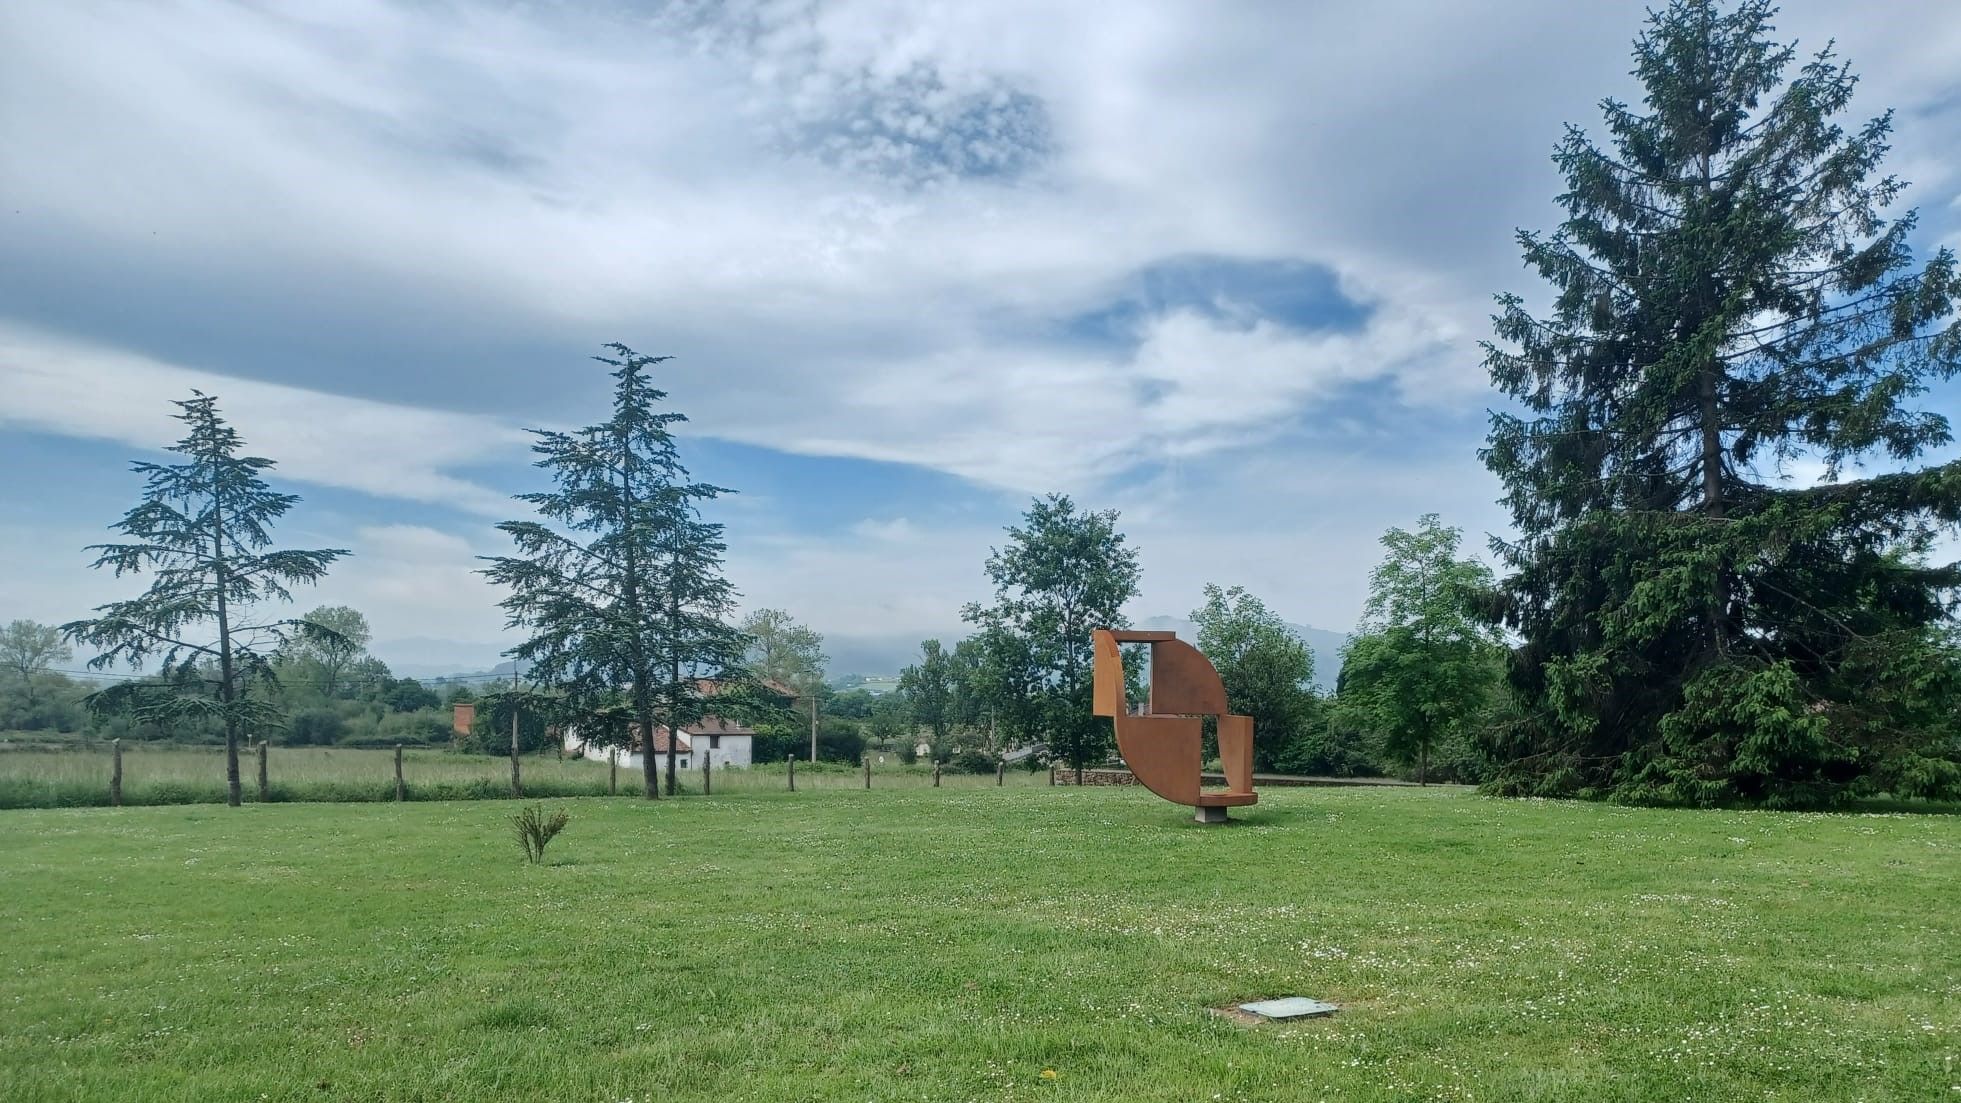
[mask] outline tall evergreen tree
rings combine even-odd
[[[1945,616],[1960,570],[1927,562],[1935,535],[1961,518],[1961,464],[1913,470],[1910,461],[1952,438],[1947,420],[1912,401],[1961,366],[1961,331],[1951,322],[1961,291],[1954,255],[1942,249],[1916,270],[1908,242],[1915,216],[1885,217],[1903,183],[1876,173],[1888,146],[1890,114],[1848,131],[1840,125],[1856,80],[1829,48],[1797,64],[1796,48],[1774,41],[1770,3],[1678,0],[1652,16],[1633,53],[1646,109],[1605,101],[1606,148],[1571,127],[1553,157],[1567,182],[1559,231],[1519,234],[1526,260],[1557,292],[1550,317],[1535,317],[1517,295],[1502,296],[1486,361],[1495,383],[1526,415],[1496,414],[1485,460],[1504,482],[1520,539],[1501,548],[1516,573],[1501,586],[1492,611],[1523,638],[1511,668],[1524,719],[1493,745],[1507,790],[1708,803],[1818,804],[1923,771],[1926,748],[1871,737],[1891,724],[1862,705],[1874,666],[1858,657],[1883,640],[1915,641]],[[1790,464],[1822,464],[1825,481],[1802,487],[1781,476]],[[1849,479],[1870,458],[1896,471]]]
[[[263,620],[260,605],[290,601],[290,585],[316,583],[345,549],[271,550],[271,525],[301,499],[272,491],[261,476],[275,461],[239,454],[244,442],[219,414],[216,397],[194,391],[191,399],[175,402],[188,434],[168,450],[186,458],[180,464],[133,463],[132,469],[145,478],[144,499],[111,527],[131,542],[90,546],[97,568],[111,567],[116,575],[149,572],[154,580],[141,596],[96,607],[97,616],[62,626],[67,639],[98,650],[89,665],[98,670],[122,662],[137,668],[154,656],[160,660],[162,680],[125,683],[93,695],[92,703],[107,710],[128,709],[141,719],[159,723],[190,716],[215,716],[225,732],[228,804],[242,803],[238,752],[241,733],[282,724],[272,655],[295,639],[331,645],[332,630],[300,619]]]
[[[487,557],[486,577],[511,589],[503,604],[512,627],[530,629],[531,636],[513,651],[535,681],[558,692],[564,715],[614,717],[623,691],[630,722],[591,725],[601,740],[637,736],[642,746],[645,796],[655,800],[661,787],[655,733],[664,726],[674,736],[703,715],[717,684],[741,677],[746,638],[727,623],[735,594],[721,572],[722,526],[703,521],[698,505],[728,491],[693,479],[681,461],[670,427],[687,418],[656,407],[667,395],[652,385],[649,369],[669,358],[641,356],[622,344],[610,344],[614,356],[593,358],[613,368],[614,408],[608,421],[571,432],[534,430],[536,466],[550,471],[556,489],[517,496],[545,519],[499,524],[518,547],[515,557]],[[668,739],[667,793],[676,792],[675,738]]]
[[[986,631],[1008,632],[1021,639],[1041,721],[1064,760],[1075,768],[1080,783],[1082,767],[1108,749],[1110,728],[1091,713],[1092,629],[1128,626],[1121,607],[1136,593],[1140,574],[1136,552],[1117,529],[1117,511],[1080,511],[1067,495],[1052,495],[1035,500],[1024,516],[1024,527],[1010,527],[1007,546],[992,550],[985,568],[997,591],[993,605],[968,604],[962,618]]]

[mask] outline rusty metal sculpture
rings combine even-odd
[[[1093,631],[1093,713],[1113,718],[1119,752],[1137,781],[1162,798],[1196,808],[1195,820],[1205,823],[1226,823],[1228,807],[1253,805],[1259,799],[1253,789],[1252,718],[1229,713],[1221,677],[1206,656],[1168,631],[1139,631],[1100,629]],[[1143,714],[1128,712],[1121,644],[1146,642],[1151,648],[1149,701]],[[1220,757],[1226,782],[1225,791],[1202,790],[1202,732],[1204,716],[1216,717]]]

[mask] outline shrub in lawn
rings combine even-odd
[[[533,863],[541,862],[544,851],[549,842],[565,827],[570,816],[561,809],[547,814],[541,805],[533,804],[526,807],[513,817],[517,838],[528,860]]]

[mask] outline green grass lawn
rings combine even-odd
[[[1139,789],[988,787],[721,793],[653,804],[623,798],[563,800],[572,822],[539,868],[521,865],[505,802],[7,811],[0,860],[0,1095],[9,1100],[922,1100],[1961,1100],[1961,817],[1695,812],[1490,800],[1459,791],[1275,790],[1228,828],[1205,828]],[[1334,999],[1347,1009],[1333,1019],[1251,1029],[1208,1014],[1206,1007],[1287,993]]]

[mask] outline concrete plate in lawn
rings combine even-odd
[[[1303,997],[1286,997],[1239,1004],[1238,1010],[1269,1020],[1287,1020],[1327,1016],[1339,1010],[1338,1005]]]

